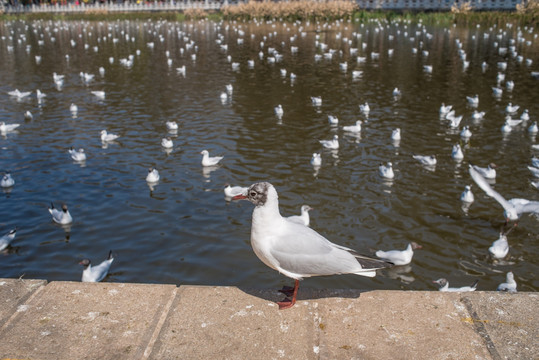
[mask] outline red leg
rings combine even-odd
[[[299,280],[295,280],[295,284],[293,290],[293,296],[291,302],[287,297],[286,299],[282,301],[277,303],[279,305],[279,309],[282,310],[290,308],[296,303],[296,298],[298,290],[299,284]]]

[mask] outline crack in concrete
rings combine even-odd
[[[487,348],[490,354],[494,360],[502,360],[502,358],[498,352],[495,345],[490,336],[485,326],[485,322],[481,321],[472,321],[475,330],[481,337],[484,341]],[[466,297],[462,297],[460,300],[465,306],[472,320],[479,319],[477,312],[473,309],[473,305],[470,299]]]

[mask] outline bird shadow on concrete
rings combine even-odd
[[[297,295],[297,301],[316,300],[334,298],[342,298],[355,299],[360,297],[361,293],[367,292],[371,290],[345,289],[322,289],[302,288],[300,285]],[[286,296],[282,293],[278,291],[281,289],[261,289],[238,287],[239,290],[249,295],[272,302],[282,301]]]

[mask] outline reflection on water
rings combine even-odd
[[[375,249],[403,249],[411,240],[423,245],[410,265],[385,271],[373,280],[350,275],[308,279],[305,286],[335,288],[436,289],[430,281],[445,276],[454,287],[468,284],[479,278],[479,289],[494,290],[512,270],[521,290],[538,290],[538,217],[523,215],[518,227],[509,235],[510,254],[503,260],[491,260],[487,249],[498,237],[503,221],[501,206],[478,188],[467,173],[468,163],[485,166],[493,161],[499,166],[494,188],[508,198],[538,199],[528,165],[535,154],[536,136],[526,130],[539,116],[538,81],[529,74],[539,65],[537,29],[509,27],[444,27],[407,23],[279,23],[149,22],[127,21],[101,22],[7,21],[0,24],[0,122],[20,125],[16,131],[2,132],[0,139],[0,170],[11,172],[17,184],[3,191],[0,210],[0,233],[19,227],[12,249],[0,261],[0,277],[45,278],[49,280],[79,280],[81,258],[101,259],[112,249],[116,258],[108,281],[277,287],[288,280],[259,262],[249,244],[251,204],[224,200],[223,184],[246,186],[261,180],[273,182],[279,192],[282,215],[293,215],[304,202],[312,206],[311,226],[334,242],[371,255]],[[68,231],[52,223],[46,208],[50,201],[67,203],[75,220]],[[502,135],[508,102],[520,106],[514,120],[527,108],[531,117]],[[200,151],[206,148],[225,157],[218,167],[201,167]],[[438,113],[441,104],[452,105],[455,117],[463,117],[457,129]],[[379,163],[392,162],[396,177],[390,182],[377,175]],[[85,149],[88,159],[84,164],[71,161],[66,151],[72,146]],[[150,166],[160,169],[160,184],[146,184],[143,175]],[[435,167],[421,166],[412,154],[435,155],[438,161]],[[476,202],[464,205],[459,199],[461,191],[471,183]],[[339,135],[339,150],[322,149],[319,140],[330,139]],[[102,143],[98,135],[102,129],[121,136],[117,141]],[[450,154],[454,144],[461,144],[465,159],[455,162]],[[310,165],[312,153],[322,153],[322,166]],[[174,149],[163,149],[161,139],[173,136]],[[362,120],[359,134],[342,130]],[[471,138],[460,137],[463,125],[470,126]],[[402,140],[392,141],[391,132],[400,127]],[[32,94],[23,97],[7,95],[16,89]],[[328,125],[328,114],[339,118],[338,125]],[[477,94],[480,102],[469,105],[467,98]],[[168,130],[167,122],[177,121],[178,129]],[[283,113],[274,110],[280,103]]]

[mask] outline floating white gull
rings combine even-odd
[[[6,123],[2,121],[1,123],[0,121],[0,132],[1,134],[5,134],[13,131],[21,125],[19,124],[4,124]]]
[[[529,121],[530,118],[529,113],[527,109],[525,109],[522,114],[521,113],[520,119],[525,122]]]
[[[74,147],[71,147],[68,151],[71,156],[72,159],[77,162],[82,162],[86,160],[86,155],[84,151],[85,150],[81,148],[78,150],[74,149]]]
[[[72,223],[73,219],[68,210],[68,208],[66,204],[61,205],[63,206],[61,211],[54,208],[54,204],[52,202],[51,204],[51,208],[48,209],[49,211],[52,216],[54,222],[64,225]]]
[[[512,228],[506,233],[501,232],[498,239],[494,241],[488,250],[492,257],[496,259],[503,259],[508,254],[509,250],[509,246],[508,242],[507,235],[514,227],[510,227]]]
[[[223,191],[226,199],[231,199],[235,196],[240,195],[244,193],[248,190],[248,187],[234,186],[232,186],[228,184],[226,184]]]
[[[507,113],[512,114],[516,113],[520,107],[519,105],[512,105],[511,101],[506,107],[506,109],[505,109]]]
[[[488,179],[495,179],[496,177],[496,171],[497,165],[493,163],[490,163],[486,168],[477,166],[478,165],[471,165],[476,172],[480,174],[483,178]]]
[[[108,134],[106,130],[102,130],[100,134],[101,134],[101,141],[104,142],[111,142],[119,138],[119,135],[113,134]]]
[[[274,108],[275,115],[279,118],[283,118],[282,117],[284,113],[284,111],[281,105],[280,104],[278,105]]]
[[[103,280],[106,276],[114,259],[111,251],[110,251],[107,259],[98,265],[92,267],[90,259],[83,259],[79,264],[84,266],[81,282],[99,282]]]
[[[433,155],[413,155],[412,157],[423,165],[429,166],[433,166],[436,165],[437,161],[435,156]]]
[[[170,137],[166,137],[161,140],[161,146],[166,149],[170,149],[173,148],[173,142],[171,138]]]
[[[16,228],[14,229],[13,229],[6,234],[1,237],[0,238],[0,251],[1,251],[7,248],[14,239],[16,235],[17,228]]]
[[[357,254],[351,249],[332,243],[310,228],[287,220],[280,215],[277,190],[268,182],[255,183],[243,194],[235,197],[235,199],[246,199],[255,205],[252,216],[251,239],[251,244],[255,253],[264,264],[295,280],[294,288],[281,290],[286,294],[293,297],[278,303],[281,310],[292,307],[295,303],[300,280],[307,277],[341,274],[353,274],[371,277],[376,276],[376,270],[390,266],[387,262],[370,258]]]
[[[444,292],[466,292],[475,291],[479,280],[477,280],[470,286],[466,286],[458,288],[450,288],[448,282],[445,278],[441,278],[432,282],[435,283],[439,285],[439,291]]]
[[[461,201],[467,203],[473,203],[474,201],[474,195],[472,191],[471,190],[471,185],[466,185],[465,188],[465,190],[461,193],[460,198]]]
[[[400,141],[401,139],[401,132],[400,128],[397,128],[392,131],[391,140],[396,141]]]
[[[10,173],[11,172],[6,172],[0,181],[0,187],[4,188],[8,188],[14,186],[15,182]]]
[[[370,111],[370,107],[368,103],[367,102],[364,104],[359,105],[360,109],[360,111],[364,113],[364,115],[368,115]]]
[[[514,275],[511,271],[506,274],[506,282],[504,283],[499,284],[497,288],[497,291],[506,291],[510,293],[516,293],[517,291],[517,284],[515,280],[514,279]]]
[[[203,150],[200,154],[204,155],[201,162],[202,166],[214,166],[218,164],[224,157],[225,156],[219,156],[211,157],[210,158],[209,153],[207,150]]]
[[[408,244],[405,250],[394,250],[384,251],[380,250],[376,251],[375,255],[379,258],[392,263],[399,266],[410,264],[412,260],[414,254],[414,250],[421,249],[421,246],[414,242]]]
[[[466,98],[470,106],[477,107],[479,103],[479,98],[477,94],[476,95],[472,97],[468,96]]]
[[[309,211],[313,209],[308,205],[302,205],[300,211],[301,209],[301,214],[299,215],[295,215],[287,217],[285,218],[288,220],[305,226],[309,226],[310,222],[310,220]]]
[[[321,154],[319,153],[313,153],[312,157],[310,162],[312,166],[317,167],[321,166],[322,165],[322,161]]]
[[[155,183],[159,181],[160,177],[158,170],[154,168],[150,167],[148,170],[148,175],[147,173],[146,181],[149,183]]]
[[[70,112],[74,115],[76,115],[78,111],[78,106],[76,104],[72,103],[71,102],[70,108]]]
[[[539,212],[539,201],[531,201],[524,199],[516,198],[507,200],[492,188],[483,176],[471,165],[469,167],[469,171],[472,178],[481,189],[489,196],[494,198],[504,209],[504,216],[507,221],[517,221],[523,213],[535,213]]]
[[[361,127],[362,121],[358,119],[354,125],[344,126],[343,127],[343,131],[348,132],[358,133],[361,132]]]
[[[387,165],[380,164],[378,170],[379,175],[384,178],[387,179],[393,179],[394,177],[394,173],[391,162],[388,162]]]
[[[312,105],[316,107],[320,107],[322,104],[322,98],[320,97],[311,97]]]
[[[334,135],[333,139],[331,140],[319,140],[323,147],[334,150],[339,149],[339,146],[338,135]]]
[[[465,125],[460,133],[460,137],[465,140],[467,140],[472,137],[472,132],[470,131],[469,126]]]
[[[534,121],[528,128],[528,132],[531,134],[535,134],[539,132],[539,128],[536,121]]]
[[[454,144],[452,150],[451,157],[455,160],[459,161],[463,159],[464,157],[464,155],[460,145],[458,144]]]
[[[330,115],[328,115],[328,121],[331,126],[335,126],[338,125],[339,121],[339,120],[336,116]]]
[[[448,105],[446,106],[443,102],[439,110],[440,117],[446,117],[446,116],[452,109],[452,105]]]
[[[98,98],[102,100],[106,99],[105,98],[105,92],[103,91],[92,91],[91,93]]]
[[[16,89],[13,91],[8,92],[9,95],[15,97],[20,100],[30,95],[32,93],[30,92],[22,92],[17,89]]]
[[[178,124],[174,121],[167,121],[166,124],[167,130],[172,131],[177,130],[178,128]]]

